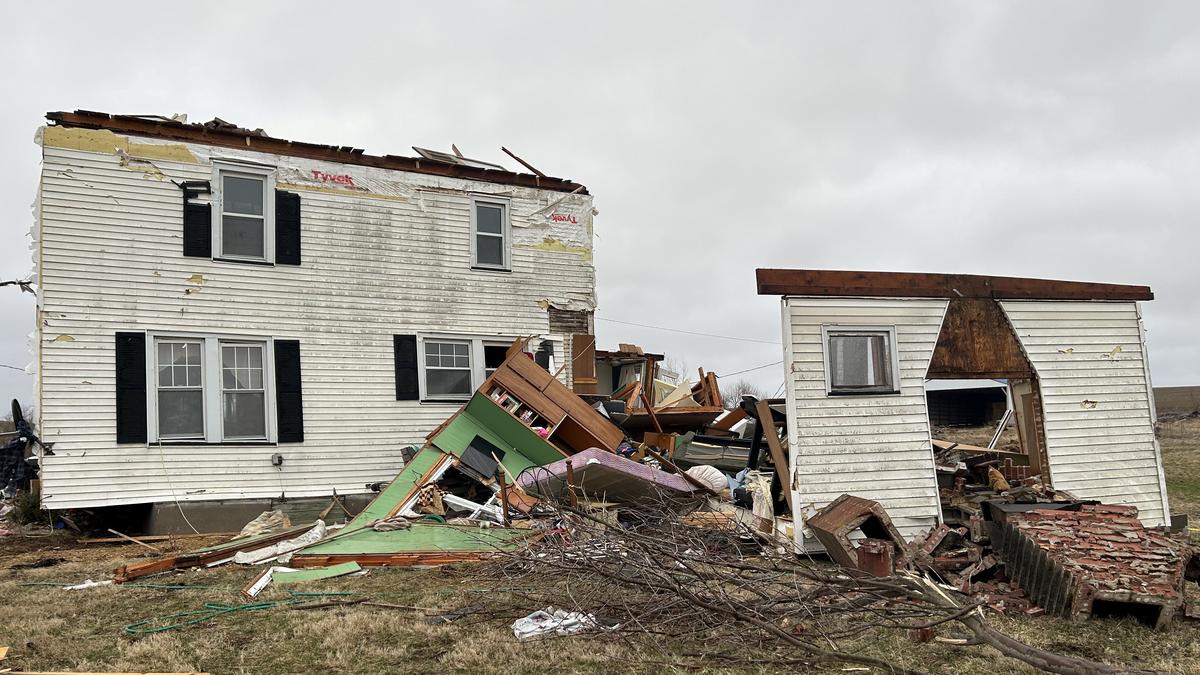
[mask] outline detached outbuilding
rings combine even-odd
[[[900,533],[910,539],[941,521],[925,382],[932,379],[997,379],[1007,381],[1024,455],[1048,483],[1079,498],[1135,505],[1145,526],[1163,525],[1169,514],[1160,450],[1154,436],[1155,410],[1139,302],[1154,299],[1149,287],[971,275],[758,269],[758,294],[782,296],[789,458],[797,544],[807,551],[820,548],[803,527],[805,519],[844,493],[879,501],[887,510]]]

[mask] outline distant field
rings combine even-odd
[[[1158,433],[1163,452],[1166,478],[1171,509],[1173,513],[1185,513],[1190,515],[1192,528],[1200,528],[1200,417],[1194,417],[1160,422]]]

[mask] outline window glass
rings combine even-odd
[[[264,179],[225,175],[223,179],[223,191],[222,196],[224,213],[262,216],[264,212]]]
[[[222,344],[221,351],[223,426],[225,439],[260,439],[266,436],[266,416],[263,361],[263,347],[259,345]]]
[[[246,218],[237,216],[224,215],[222,219],[222,255],[259,258],[265,257],[265,240],[264,225],[261,219]]]
[[[885,331],[830,332],[827,347],[831,393],[878,392],[896,392],[895,382],[892,371],[892,358],[890,333]]]
[[[468,397],[472,391],[470,351],[470,344],[461,342],[447,342],[425,341],[424,346],[426,385],[426,397]]]
[[[175,439],[204,438],[204,418],[202,365],[202,344],[198,341],[159,342],[157,346],[158,402],[158,424],[160,437]]]
[[[507,215],[506,206],[502,204],[477,202],[473,205],[475,210],[474,227],[475,265],[502,268],[506,266],[506,256],[505,223]]]
[[[266,224],[264,199],[266,182],[264,178],[247,177],[236,175],[223,175],[221,201],[222,207],[220,239],[221,256],[266,259]]]
[[[477,250],[476,248],[477,263],[481,265],[494,266],[504,266],[503,243],[503,238],[481,234],[477,236]]]
[[[477,231],[481,233],[489,233],[499,235],[503,233],[503,206],[478,203],[476,206],[476,219]]]

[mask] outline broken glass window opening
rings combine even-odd
[[[509,269],[509,217],[508,204],[501,202],[474,200],[472,209],[473,251],[473,267],[504,270]]]

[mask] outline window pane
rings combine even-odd
[[[476,221],[477,231],[481,232],[497,234],[502,234],[503,216],[503,208],[499,206],[483,204],[476,204]]]
[[[868,351],[868,339],[864,337],[850,336],[834,337],[835,347],[834,354],[836,359],[835,376],[835,384],[843,386],[864,386],[869,384],[867,355]]]
[[[264,220],[260,218],[250,218],[225,215],[222,219],[222,255],[229,255],[261,258],[265,257],[264,237]]]
[[[158,370],[159,386],[168,387],[172,385],[172,370],[170,366],[160,366]]]
[[[200,365],[186,366],[187,386],[194,387],[198,387],[202,386],[202,373]]]
[[[426,371],[427,387],[427,396],[449,396],[454,395],[469,396],[471,392],[471,376],[469,370],[438,370],[432,369]]]
[[[828,341],[831,385],[833,389],[857,389],[870,388],[884,390],[895,390],[891,370],[891,361],[890,342],[887,335],[865,333],[861,335],[832,335]]]
[[[263,393],[239,393],[227,393],[223,394],[224,406],[224,438],[260,438],[265,437],[265,398]]]
[[[203,409],[203,392],[199,390],[175,390],[167,389],[158,391],[158,405],[159,435],[164,438],[202,438],[204,434]]]
[[[233,176],[224,176],[222,200],[224,213],[263,215],[264,180]]]
[[[257,390],[263,387],[262,347],[251,345],[224,345],[222,349],[222,385],[225,390]],[[249,365],[256,362],[257,366]]]
[[[158,364],[161,366],[170,364],[171,360],[171,349],[172,345],[170,343],[160,342],[157,347],[158,357]]]
[[[481,265],[500,266],[504,266],[503,247],[503,238],[501,237],[480,234],[476,236],[477,247],[476,251],[477,263]]]

